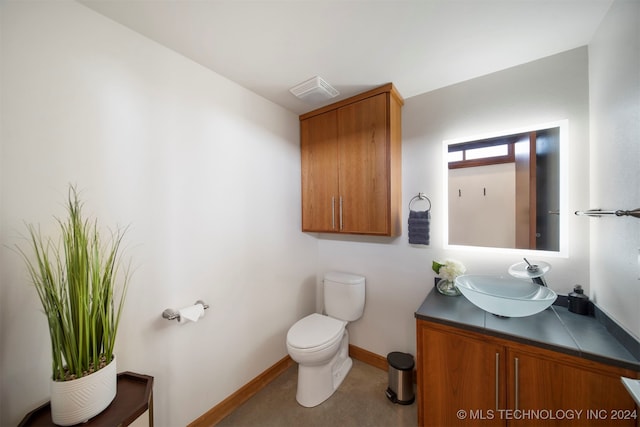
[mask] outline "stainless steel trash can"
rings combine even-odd
[[[387,397],[394,403],[406,405],[412,404],[415,399],[413,383],[413,376],[414,360],[411,354],[399,352],[392,352],[387,355],[389,384],[386,393]]]

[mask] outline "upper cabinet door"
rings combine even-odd
[[[338,110],[339,160],[339,180],[342,221],[342,231],[349,233],[387,234],[389,230],[389,170],[388,141],[389,136],[388,121],[387,94],[383,93],[343,107]]]
[[[337,172],[338,161],[337,113],[335,110],[301,121],[301,143],[302,199],[302,231],[338,231],[338,178]]]

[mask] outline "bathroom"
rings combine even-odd
[[[393,350],[415,352],[415,310],[433,285],[432,260],[452,257],[463,261],[470,273],[502,273],[521,256],[507,251],[464,251],[443,248],[443,140],[565,119],[570,123],[568,211],[592,208],[630,209],[640,207],[638,92],[638,38],[621,38],[640,27],[638,14],[624,12],[631,2],[616,0],[589,45],[407,99],[403,108],[403,208],[418,191],[427,194],[433,203],[430,247],[409,246],[405,234],[399,238],[317,236],[300,232],[300,170],[298,116],[75,2],[2,4],[2,106],[0,220],[0,335],[2,387],[0,425],[15,425],[24,414],[48,399],[48,336],[38,303],[16,254],[6,248],[19,241],[25,221],[53,228],[52,215],[61,215],[67,183],[76,183],[83,191],[87,206],[105,224],[129,225],[127,251],[136,267],[116,348],[120,368],[154,376],[154,416],[156,426],[186,425],[286,356],[285,336],[290,326],[305,315],[322,308],[318,282],[326,270],[341,270],[367,276],[365,315],[350,327],[350,343],[382,356]],[[568,293],[575,284],[581,284],[595,301],[631,333],[640,338],[638,249],[640,245],[640,222],[633,219],[592,219],[570,216],[567,257],[544,257],[553,267],[546,280],[557,293]],[[159,316],[165,308],[191,304],[201,298],[211,306],[199,323],[177,327]]]

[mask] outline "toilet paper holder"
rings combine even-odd
[[[164,319],[171,320],[180,320],[180,315],[178,311],[173,309],[168,308],[163,311],[162,316]],[[197,300],[194,305],[200,304],[202,305],[204,309],[208,309],[209,307],[210,306],[203,301],[201,300]]]

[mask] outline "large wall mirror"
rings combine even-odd
[[[448,215],[447,245],[515,249],[531,251],[562,252],[565,245],[564,233],[566,229],[561,213],[566,211],[566,168],[565,164],[567,140],[566,120],[478,137],[444,141],[446,168],[446,187]]]

